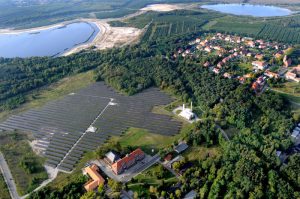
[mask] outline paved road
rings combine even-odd
[[[12,198],[13,199],[20,199],[20,197],[17,192],[16,186],[11,173],[9,168],[2,153],[0,151],[0,168],[3,175],[5,181],[9,190],[10,194]]]

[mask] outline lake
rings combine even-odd
[[[242,4],[214,4],[212,5],[204,5],[200,7],[203,8],[216,11],[218,11],[224,13],[238,15],[245,15],[257,17],[268,17],[281,16],[285,16],[289,15],[293,13],[291,10],[284,8],[279,7],[262,5]]]
[[[52,28],[47,29],[39,31],[10,34],[0,34],[0,57],[12,58],[13,57],[18,57],[45,56],[56,56],[61,54],[81,44],[87,43],[92,41],[98,33],[100,31],[94,23],[80,22],[75,23],[71,23],[64,26]]]

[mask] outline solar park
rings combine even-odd
[[[21,114],[12,116],[4,122],[0,124],[0,130],[7,131],[19,130],[27,132],[32,132],[35,139],[35,146],[47,159],[46,164],[61,171],[70,172],[86,151],[94,150],[102,144],[111,136],[120,136],[130,127],[146,129],[150,132],[171,136],[177,133],[181,127],[181,123],[172,119],[170,116],[151,113],[153,106],[169,104],[172,100],[169,96],[155,88],[151,88],[133,96],[125,96],[116,92],[102,82],[97,82],[81,90],[76,93],[72,93],[59,100],[53,101],[40,108],[30,110]],[[91,126],[97,127],[97,132],[90,132],[86,130]]]

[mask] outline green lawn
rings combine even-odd
[[[0,199],[9,199],[11,198],[9,192],[8,188],[7,187],[3,177],[1,173],[0,174]]]
[[[190,147],[187,151],[183,152],[185,153],[182,155],[186,157],[188,161],[199,161],[203,160],[207,157],[215,157],[220,156],[221,150],[220,152],[220,147],[218,146],[209,147],[209,148],[202,146],[199,146],[195,147]]]
[[[40,183],[48,178],[48,176],[43,166],[44,159],[36,155],[32,150],[29,144],[27,136],[19,133],[14,133],[10,134],[2,135],[0,137],[1,142],[0,149],[4,156],[8,164],[14,179],[16,183],[18,194],[23,195],[31,191],[37,187]]]
[[[242,69],[243,69],[248,72],[251,72],[253,69],[253,67],[251,63],[244,63],[240,62],[238,66]]]
[[[147,153],[151,153],[152,149],[155,149],[154,153],[157,153],[159,149],[172,144],[174,142],[175,138],[176,137],[166,136],[150,133],[147,130],[135,128],[129,128],[127,132],[122,136],[118,138],[116,138],[120,143],[121,145],[125,147],[126,146],[139,147]]]
[[[282,86],[283,87],[275,88],[272,89],[288,94],[293,96],[298,97],[300,98],[300,83],[299,83],[292,81],[287,81],[289,82],[285,82]]]

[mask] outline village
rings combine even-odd
[[[249,37],[242,37],[233,35],[229,35],[220,33],[215,34],[205,34],[190,42],[188,46],[177,49],[173,55],[174,59],[182,57],[183,58],[189,57],[192,58],[201,58],[202,62],[198,63],[203,67],[207,68],[212,72],[216,74],[221,75],[225,78],[234,78],[243,84],[248,80],[252,83],[251,86],[255,93],[259,93],[263,91],[267,88],[267,79],[273,79],[277,80],[281,78],[290,81],[300,82],[300,66],[293,66],[293,60],[289,56],[293,50],[293,46],[279,43],[253,39]]]

